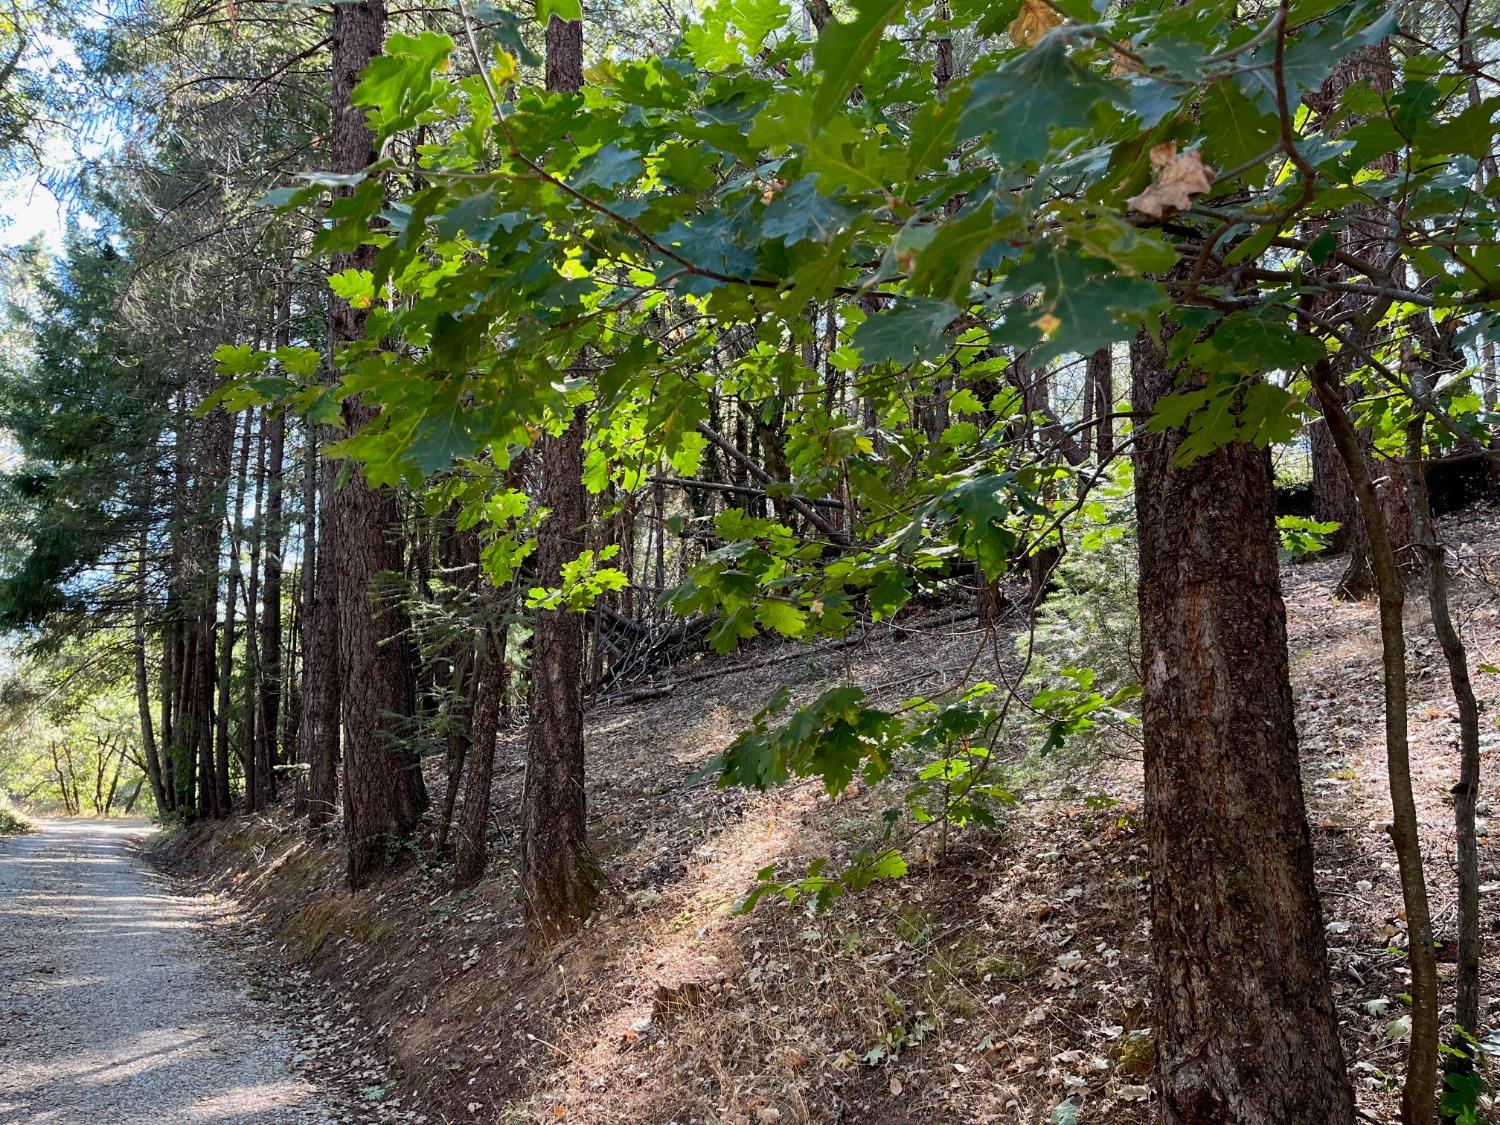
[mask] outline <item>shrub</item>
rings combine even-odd
[[[1033,631],[1017,640],[1024,661],[1030,645],[1030,662],[1025,682],[1034,706],[1031,766],[1049,772],[1048,766],[1070,770],[1093,763],[1105,746],[1109,730],[1136,720],[1134,700],[1141,673],[1140,624],[1137,603],[1138,568],[1133,510],[1124,498],[1111,496],[1087,505],[1063,532],[1068,545],[1051,577],[1051,592],[1036,610]]]
[[[33,826],[26,818],[7,803],[0,801],[0,836],[17,835],[32,831]]]

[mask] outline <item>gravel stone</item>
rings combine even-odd
[[[204,941],[199,929],[206,903],[173,893],[148,874],[135,848],[152,829],[145,821],[95,821],[40,820],[33,834],[0,840],[0,1124],[69,1125],[98,1122],[251,1125],[298,1125],[338,1120],[329,1103],[307,1080],[288,1071],[294,1048],[285,1029],[270,1023],[270,1011],[248,998],[240,968]]]

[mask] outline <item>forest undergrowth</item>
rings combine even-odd
[[[421,840],[404,876],[353,895],[338,880],[338,832],[312,833],[284,808],[171,835],[154,853],[163,866],[206,882],[227,901],[224,940],[251,949],[264,970],[257,997],[284,1007],[304,1029],[298,1063],[350,1087],[372,1120],[646,1122],[1148,1122],[1154,1120],[1140,768],[1129,736],[1113,736],[1093,767],[1032,768],[1018,808],[997,827],[913,843],[910,874],[840,898],[823,914],[766,900],[747,916],[732,910],[768,864],[797,872],[819,856],[848,854],[878,830],[884,792],[857,788],[830,802],[813,779],[764,794],[718,789],[694,776],[781,684],[807,696],[846,680],[895,699],[955,673],[983,640],[974,624],[914,615],[861,647],[757,663],[636,702],[598,701],[589,709],[590,813],[606,889],[588,926],[542,969],[526,968],[513,855],[525,733],[503,738],[494,777],[491,875],[470,891],[453,893],[445,869],[423,862]],[[1284,573],[1305,787],[1344,1044],[1365,1113],[1390,1120],[1406,1035],[1404,921],[1390,838],[1381,733],[1378,618],[1374,604],[1334,601],[1339,558],[1288,566]],[[1456,772],[1456,725],[1443,665],[1420,599],[1412,599],[1412,760],[1444,977],[1444,1004],[1450,1004],[1455,888],[1450,788]],[[1445,521],[1459,620],[1476,670],[1500,658],[1500,512],[1476,508]],[[1490,700],[1482,743],[1484,795],[1500,785],[1500,737],[1493,718],[1496,677],[1478,673],[1479,696]],[[1482,846],[1483,930],[1500,930],[1500,861]],[[1494,980],[1500,955],[1489,941],[1483,973]],[[1013,661],[1004,640],[981,659]],[[428,783],[441,792],[441,764],[434,758]]]

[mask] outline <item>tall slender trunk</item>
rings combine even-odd
[[[260,737],[256,752],[260,764],[258,779],[261,787],[256,796],[258,804],[267,804],[276,798],[276,766],[279,760],[278,745],[283,676],[282,645],[283,507],[286,420],[284,412],[276,411],[265,418],[264,441],[266,464],[266,504],[264,524],[264,584],[258,647],[260,689],[259,696]],[[276,345],[284,347],[290,345],[291,288],[289,276],[282,281],[275,334]]]
[[[147,643],[146,611],[147,607],[146,559],[149,536],[148,528],[143,525],[138,535],[133,630],[134,682],[141,735],[143,760],[159,814],[167,812],[170,807],[153,726],[146,647]]]
[[[445,788],[436,841],[436,851],[440,856],[446,851],[463,774],[474,735],[475,684],[479,665],[485,658],[486,647],[473,639],[474,621],[470,619],[451,653],[448,696],[451,719],[446,741]],[[477,530],[458,530],[459,508],[456,504],[441,519],[441,532],[438,538],[438,560],[449,582],[469,596],[463,600],[468,613],[479,613],[484,605],[484,592],[491,584],[481,565],[482,545]]]
[[[1436,535],[1424,470],[1424,417],[1418,413],[1408,428],[1408,484],[1414,539],[1424,556],[1429,607],[1434,631],[1445,658],[1459,720],[1459,779],[1452,789],[1457,850],[1458,900],[1458,953],[1455,1014],[1456,1033],[1452,1045],[1459,1054],[1447,1056],[1450,1070],[1472,1071],[1474,1048],[1466,1036],[1479,1037],[1481,929],[1476,808],[1480,783],[1479,710],[1469,672],[1467,649],[1454,623],[1450,605],[1446,554]],[[1431,392],[1425,380],[1418,376],[1413,379],[1421,393]]]
[[[1113,418],[1114,404],[1113,369],[1113,358],[1111,348],[1105,347],[1090,355],[1087,362],[1087,376],[1088,392],[1092,397],[1090,415],[1094,422],[1094,443],[1099,464],[1107,462],[1113,455],[1115,446]]]
[[[307,814],[313,825],[326,823],[337,813],[339,786],[341,687],[339,660],[339,570],[341,561],[334,518],[337,465],[325,459],[316,474],[319,483],[315,574],[308,618],[308,641],[304,662],[306,683],[304,710],[309,759]]]
[[[181,762],[181,734],[177,705],[181,679],[178,663],[182,647],[181,624],[170,607],[170,599],[162,630],[161,649],[162,653],[159,684],[160,696],[160,741],[163,776],[163,787],[167,797],[167,810],[175,812],[179,810]]]
[[[317,435],[313,422],[305,424],[302,490],[303,515],[300,572],[302,591],[302,657],[299,725],[297,735],[299,762],[305,767],[298,774],[294,810],[317,824],[328,820],[337,797],[336,773],[337,751],[337,687],[336,668],[326,677],[321,674],[323,653],[336,652],[336,615],[322,605],[320,584],[327,584],[319,540],[326,517],[326,507],[320,514],[319,495],[320,468]],[[323,726],[332,726],[332,740],[322,738]],[[326,622],[334,627],[326,638],[319,633]],[[326,693],[320,681],[329,680]],[[326,761],[319,760],[325,752],[329,755]],[[332,703],[324,696],[332,692]],[[332,723],[324,717],[332,714]]]
[[[1412,1025],[1401,1117],[1405,1125],[1424,1125],[1432,1119],[1435,1107],[1438,1042],[1437,976],[1432,929],[1409,760],[1407,669],[1403,616],[1405,595],[1404,582],[1391,542],[1384,504],[1370,473],[1360,436],[1346,411],[1344,393],[1328,361],[1313,366],[1310,374],[1322,414],[1350,477],[1370,550],[1370,562],[1379,598],[1383,667],[1386,757],[1393,816],[1391,833],[1396,853],[1408,928],[1408,962],[1412,978]]]
[[[1174,460],[1182,432],[1141,435],[1134,451],[1139,529],[1146,821],[1151,882],[1150,919],[1163,1121],[1176,1125],[1286,1125],[1308,1122],[1348,1125],[1355,1120],[1352,1091],[1339,1040],[1302,789],[1275,540],[1271,461],[1268,451],[1237,442],[1182,466]],[[1149,413],[1177,382],[1162,346],[1143,332],[1132,347],[1132,402],[1137,412]]]
[[[236,419],[220,410],[206,420],[205,456],[200,465],[196,519],[198,526],[196,594],[198,643],[195,654],[195,678],[193,735],[198,753],[199,811],[216,816],[226,815],[229,810],[229,785],[226,742],[222,770],[216,750],[216,662],[222,562],[230,492],[231,467]],[[228,545],[232,556],[238,550],[236,542]],[[228,632],[232,632],[232,610],[225,610],[230,617]]]
[[[580,613],[564,608],[538,611],[533,642],[529,735],[521,830],[523,903],[529,945],[539,952],[576,930],[590,911],[596,891],[597,871],[587,846],[582,701],[584,622]],[[561,582],[561,566],[577,557],[583,546],[582,418],[576,415],[564,435],[543,440],[543,504],[550,512],[538,533],[537,562],[539,584],[552,588]]]
[[[506,649],[508,640],[506,626],[497,627],[486,621],[483,640],[477,647],[472,676],[474,691],[471,734],[468,740],[468,768],[464,791],[464,800],[455,838],[455,887],[471,886],[482,876],[486,863],[486,843],[494,760],[502,699],[507,683]]]
[[[251,808],[258,809],[268,804],[273,792],[272,770],[274,763],[264,755],[264,741],[261,685],[265,672],[259,641],[261,551],[264,520],[264,500],[266,469],[266,451],[265,434],[267,419],[263,412],[261,422],[261,440],[257,446],[253,493],[253,518],[250,535],[250,565],[246,593],[246,626],[245,631],[246,665],[242,751],[246,774],[246,797]]]
[[[392,490],[370,488],[358,473],[334,496],[333,515],[338,555],[339,673],[343,708],[344,777],[343,785],[349,885],[361,889],[400,858],[399,845],[410,836],[427,802],[419,762],[404,742],[403,724],[414,708],[405,613],[396,600],[381,596],[375,585],[381,573],[402,571],[397,500]],[[362,71],[382,50],[386,26],[385,0],[360,0],[335,5],[332,32],[333,88],[332,171],[345,174],[359,172],[375,161],[374,136],[350,95]],[[365,313],[336,296],[331,305],[331,342],[334,348],[364,338]],[[333,256],[332,272],[372,267],[375,247],[366,246]],[[374,417],[374,410],[357,399],[347,399],[342,407],[347,432],[358,432]]]
[[[597,891],[597,868],[587,846],[585,772],[582,720],[584,625],[582,614],[564,608],[538,611],[533,642],[531,708],[521,826],[521,881],[526,934],[531,949],[538,953],[578,929],[590,911]],[[542,448],[543,500],[550,513],[537,533],[537,575],[539,583],[550,588],[560,583],[562,566],[578,556],[582,548],[586,510],[582,478],[583,418],[580,410],[561,436],[544,438]],[[563,21],[553,14],[546,29],[546,84],[549,91],[577,91],[583,86],[581,21]]]
[[[197,808],[201,816],[218,816],[214,762],[215,655],[216,651],[217,619],[205,611],[194,624],[195,643],[192,650],[193,658],[189,663],[193,678],[191,735],[196,758]]]
[[[1358,501],[1337,442],[1325,423],[1312,425],[1309,436],[1315,519],[1340,523],[1329,542],[1335,550],[1348,550],[1348,562],[1335,588],[1338,599],[1361,600],[1376,592],[1378,582]],[[1334,112],[1344,91],[1359,83],[1368,83],[1375,92],[1387,97],[1394,87],[1395,75],[1389,43],[1384,42],[1358,50],[1338,65],[1319,92],[1307,94],[1308,105],[1321,114]],[[1368,429],[1359,432],[1365,471],[1371,477],[1384,506],[1387,536],[1402,568],[1412,570],[1421,561],[1413,551],[1405,485],[1399,473],[1386,474],[1374,456],[1373,435]],[[1386,239],[1388,218],[1382,209],[1356,205],[1348,209],[1345,222],[1335,234],[1340,248],[1357,253]],[[1372,165],[1387,175],[1394,174],[1399,160],[1394,152],[1386,152]],[[1355,387],[1338,378],[1339,389],[1347,405],[1357,397]],[[1324,313],[1334,313],[1349,303],[1344,299],[1331,300]]]
[[[220,639],[217,682],[218,704],[215,729],[216,751],[216,773],[222,774],[224,790],[217,804],[221,813],[227,813],[229,808],[228,780],[229,772],[229,726],[233,653],[236,636],[236,616],[241,568],[241,545],[244,539],[244,511],[249,453],[253,439],[254,412],[245,414],[244,433],[239,452],[231,501],[232,509],[230,525],[224,618]]]
[[[164,783],[171,811],[180,811],[184,804],[185,744],[182,703],[184,697],[185,669],[182,659],[186,643],[185,619],[187,608],[186,562],[187,550],[186,521],[188,472],[188,447],[186,391],[179,390],[174,407],[171,512],[167,590],[163,613],[161,679],[161,743],[164,760]]]

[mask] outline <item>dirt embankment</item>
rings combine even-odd
[[[984,644],[970,623],[925,627],[918,621],[863,648],[811,654],[693,684],[663,698],[594,708],[588,727],[592,827],[607,886],[590,927],[545,967],[522,961],[513,844],[523,740],[509,737],[498,757],[490,877],[470,892],[452,893],[445,869],[416,857],[402,876],[356,896],[341,891],[336,834],[312,836],[283,813],[186,832],[161,850],[164,863],[197,873],[243,906],[231,930],[263,964],[271,1001],[321,995],[326,1014],[309,1056],[366,1097],[372,1116],[423,1116],[435,1121],[639,1123],[702,1122],[1047,1122],[1069,1101],[1081,1122],[1141,1125],[1154,1119],[1139,777],[1128,738],[1094,772],[1038,780],[1002,827],[911,847],[912,874],[845,898],[823,915],[769,904],[744,917],[731,911],[761,868],[776,862],[788,873],[878,838],[880,812],[896,794],[864,791],[830,802],[813,783],[758,796],[687,783],[783,682],[803,695],[849,680],[890,703],[953,680]],[[1399,1072],[1404,925],[1388,836],[1375,608],[1331,601],[1339,559],[1289,569],[1286,584],[1307,791],[1346,1050],[1366,1113],[1387,1121],[1395,1106],[1383,1072]],[[1455,720],[1440,655],[1413,595],[1413,754],[1437,927],[1452,935],[1454,912],[1450,786],[1456,773]],[[1449,521],[1459,609],[1474,665],[1500,662],[1500,518],[1479,511]],[[1494,712],[1500,677],[1478,675],[1486,699],[1484,792],[1500,784]],[[1500,930],[1499,896],[1485,894],[1486,934]],[[1500,887],[1500,867],[1485,840],[1483,882]],[[1497,939],[1485,959],[1487,981],[1497,980]]]

